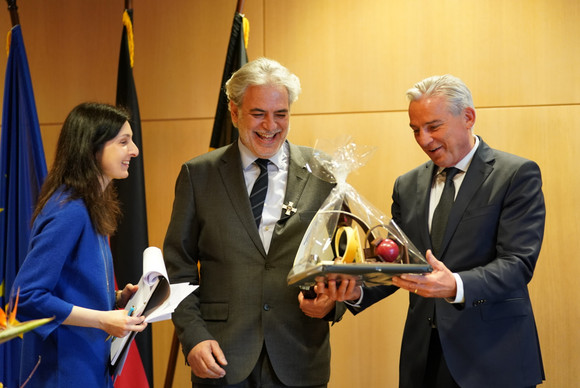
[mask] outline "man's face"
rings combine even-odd
[[[445,96],[424,97],[410,103],[409,108],[410,126],[419,145],[435,164],[440,167],[452,167],[467,155],[475,143],[471,130],[475,122],[475,112],[473,108],[465,108],[461,114],[455,116],[449,111]]]
[[[286,88],[282,86],[264,85],[254,85],[247,88],[241,104],[237,106],[230,102],[230,106],[232,121],[238,129],[241,141],[257,158],[269,158],[276,154],[286,139],[289,129],[289,116],[290,118],[288,95]]]

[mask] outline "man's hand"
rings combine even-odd
[[[456,298],[457,287],[455,278],[452,273],[442,262],[437,260],[430,250],[427,250],[426,259],[433,269],[431,273],[422,275],[404,274],[399,277],[392,277],[393,284],[401,288],[424,297],[439,298]]]
[[[349,301],[356,302],[359,298],[360,300],[361,292],[360,286],[355,279],[340,279],[340,283],[337,287],[337,280],[333,279],[328,279],[327,284],[323,281],[318,282],[315,288],[316,293],[327,295],[331,300],[338,301]]]
[[[299,305],[304,314],[312,318],[323,318],[335,308],[335,301],[331,299],[327,296],[322,294],[317,294],[316,298],[313,299],[305,298],[301,291],[298,296]]]
[[[211,378],[215,379],[224,377],[226,373],[224,369],[219,365],[227,365],[227,361],[217,341],[213,340],[207,340],[197,344],[189,353],[187,357],[187,361],[195,375],[201,378]]]

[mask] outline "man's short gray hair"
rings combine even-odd
[[[423,97],[442,96],[446,98],[449,111],[456,116],[462,113],[465,108],[469,107],[474,108],[471,92],[462,80],[447,73],[446,75],[429,77],[417,83],[406,92],[407,97],[410,102],[415,101]]]
[[[289,106],[298,99],[301,89],[299,78],[278,62],[274,60],[266,58],[260,58],[246,64],[233,74],[231,78],[225,83],[227,99],[232,102],[237,106],[241,106],[246,89],[250,86],[259,85],[263,85],[284,86],[288,93]]]

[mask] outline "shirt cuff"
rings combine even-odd
[[[446,300],[450,303],[455,304],[460,303],[464,303],[465,300],[464,295],[464,290],[463,283],[461,278],[457,273],[453,273],[453,275],[456,281],[456,286],[457,290],[455,299],[450,298],[446,298]]]
[[[362,301],[364,293],[362,286],[359,286],[361,293],[360,297],[356,302],[350,301],[344,301],[344,303],[352,307],[355,307],[360,308],[360,304]]]

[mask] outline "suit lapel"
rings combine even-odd
[[[237,142],[234,142],[225,152],[220,161],[219,172],[230,201],[235,211],[252,241],[264,257],[267,257],[261,240],[259,236],[251,210],[245,182],[242,170],[241,159]]]
[[[480,139],[480,143],[478,149],[474,155],[465,177],[462,183],[454,204],[451,210],[445,234],[442,243],[441,252],[444,252],[462,217],[467,207],[483,183],[493,170],[492,163],[494,159],[492,149]]]
[[[311,201],[312,188],[308,184],[312,178],[312,174],[306,169],[306,164],[310,150],[288,143],[290,152],[287,180],[284,204],[293,203],[293,207],[297,209],[299,213],[292,213],[288,214],[280,208],[281,213],[281,217],[275,226],[269,251],[273,260],[277,258],[284,258],[279,253],[288,250],[281,246],[288,247],[288,238],[292,238],[302,240],[302,235],[298,236],[291,232],[289,236],[283,234],[290,228],[295,228],[301,221],[301,213],[312,206]]]
[[[284,204],[288,204],[292,202],[294,208],[298,208],[300,199],[309,177],[309,174],[305,167],[306,162],[298,147],[289,143],[290,154],[286,190],[284,201]],[[286,222],[291,217],[293,213],[287,214],[281,207],[281,217],[277,224],[280,225]],[[279,228],[277,226],[274,236]]]

